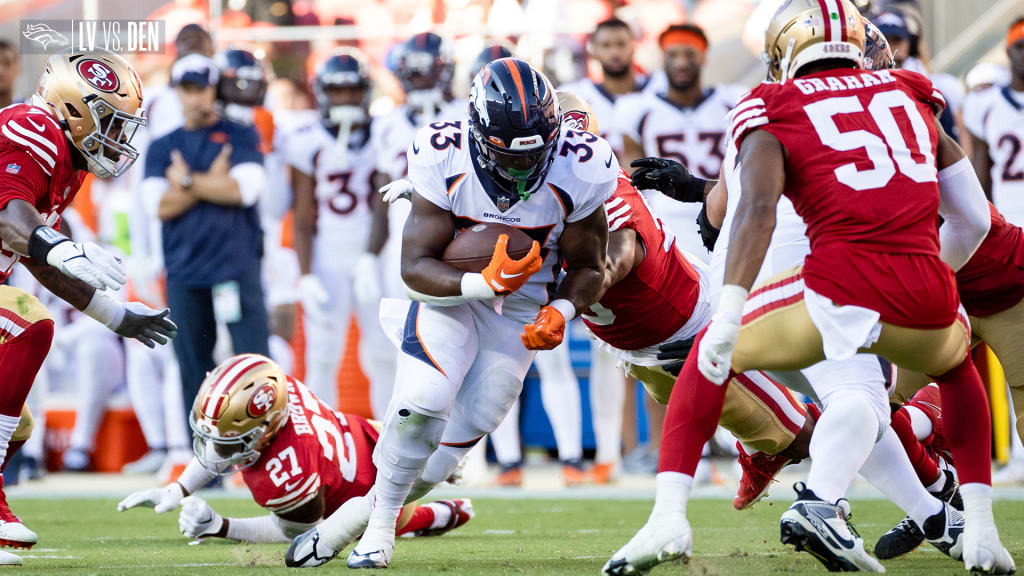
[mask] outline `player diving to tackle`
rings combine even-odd
[[[616,188],[620,168],[608,143],[589,133],[564,129],[553,88],[543,75],[521,60],[507,58],[494,61],[478,73],[471,88],[468,118],[432,124],[420,130],[408,152],[409,178],[414,188],[412,212],[403,234],[402,273],[412,301],[384,301],[381,312],[383,326],[401,345],[395,391],[375,453],[378,474],[373,491],[374,506],[364,535],[347,560],[350,567],[388,567],[394,547],[395,523],[401,506],[448,478],[467,451],[502,421],[519,392],[536,350],[553,348],[561,342],[566,323],[594,302],[603,281],[608,228],[603,205]],[[442,252],[458,231],[479,222],[499,222],[518,227],[535,240],[531,252],[519,261],[510,260],[505,251],[507,237],[499,239],[490,264],[480,273],[462,273],[441,261]],[[318,528],[295,539],[286,559],[306,565],[323,564],[360,532],[343,526],[342,509]],[[554,286],[563,262],[566,276]]]
[[[731,137],[738,151],[728,186],[739,197],[730,244],[746,247],[728,252],[719,309],[684,366],[670,402],[655,507],[646,527],[609,562],[621,573],[639,572],[665,560],[689,555],[693,539],[684,516],[687,494],[702,443],[713,433],[725,383],[732,372],[751,368],[792,370],[866,351],[935,376],[940,385],[951,448],[960,469],[966,521],[962,536],[963,558],[967,568],[1007,574],[1014,563],[1002,546],[992,517],[989,478],[988,413],[979,377],[967,355],[968,327],[957,315],[958,302],[949,263],[958,268],[966,262],[985,236],[989,223],[974,180],[963,177],[963,153],[939,133],[931,119],[944,103],[925,78],[905,71],[860,71],[865,32],[854,7],[845,0],[807,0],[788,3],[774,16],[765,39],[771,77],[777,82],[761,84],[733,111]],[[882,570],[863,559],[863,549],[846,528],[845,501],[825,501],[806,489],[782,518],[783,541],[806,547],[827,564]],[[758,273],[775,224],[776,204],[784,193],[807,224],[811,250],[803,266],[759,285],[748,303],[747,291]],[[845,425],[828,437],[842,444],[842,468],[855,472],[866,459],[889,414],[854,390],[836,394]],[[820,527],[823,523],[852,544],[851,553],[829,546]],[[936,214],[959,223],[939,242]],[[943,505],[947,524],[955,516]],[[814,132],[821,144],[805,137]]]
[[[379,434],[379,424],[357,415],[336,412],[269,358],[254,354],[243,354],[228,359],[207,375],[189,415],[194,437],[194,457],[178,480],[165,487],[135,491],[118,504],[119,511],[141,506],[153,508],[158,515],[181,507],[178,526],[185,537],[197,539],[220,538],[251,542],[288,542],[346,504],[352,509],[360,507],[368,514],[367,494],[377,473],[370,456]],[[404,506],[396,527],[399,534],[439,535],[465,524],[474,516],[470,500],[456,499]],[[224,518],[194,493],[220,474],[239,471],[255,502],[269,511],[269,515],[247,518]]]
[[[66,51],[51,57],[30,100],[0,109],[0,226],[0,281],[5,280],[19,261],[51,292],[123,337],[137,339],[152,348],[174,337],[176,326],[167,318],[169,310],[156,311],[138,302],[120,302],[108,295],[107,289],[118,290],[126,281],[119,261],[95,244],[75,242],[60,232],[60,214],[71,203],[88,172],[102,178],[123,175],[139,156],[131,141],[137,127],[147,122],[141,111],[143,87],[134,69],[122,57],[104,50]],[[53,339],[53,319],[36,297],[5,284],[0,287],[0,379],[4,381],[0,401],[0,470],[28,437],[33,424],[24,402]],[[0,545],[29,548],[37,542],[37,535],[23,525],[7,506],[0,478]],[[3,557],[0,563],[20,563],[20,559]]]

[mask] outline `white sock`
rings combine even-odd
[[[593,428],[596,447],[595,463],[614,464],[621,460],[623,407],[626,391],[623,371],[616,366],[617,360],[612,354],[601,349],[596,343],[592,343],[591,367],[590,371],[589,390]]]
[[[359,536],[366,528],[370,513],[370,500],[368,496],[352,497],[343,503],[335,512],[318,525],[317,529],[322,542],[334,550],[338,550]]]
[[[821,417],[816,424],[809,448],[811,463],[806,486],[825,502],[833,503],[843,497],[846,491],[874,447],[878,429],[878,421],[869,401],[860,394],[852,393],[837,393],[827,400]]]
[[[919,527],[923,525],[924,520],[943,509],[941,502],[926,491],[920,482],[897,436],[891,428],[887,428],[860,470],[864,477],[909,515]]]
[[[11,437],[17,428],[18,424],[20,420],[20,416],[14,416],[0,415],[0,463],[5,460]]]
[[[911,421],[913,431],[917,440],[922,441],[929,437],[932,433],[933,429],[931,419],[919,408],[907,405],[904,407]]]
[[[930,485],[926,487],[927,491],[932,492],[939,492],[945,487],[946,479],[946,475],[940,470],[939,478],[934,482]]]
[[[959,490],[964,504],[965,523],[981,527],[991,526],[995,525],[992,508],[992,486],[980,483],[960,484]]]
[[[692,476],[677,472],[661,472],[656,475],[656,497],[654,506],[651,513],[651,518],[662,515],[681,514],[685,516],[689,494],[694,481]]]
[[[426,507],[431,509],[434,513],[434,519],[429,528],[431,529],[435,529],[443,527],[447,525],[451,519],[452,509],[447,505],[437,502],[432,502],[425,505]]]
[[[582,416],[579,386],[572,367],[567,343],[555,349],[537,354],[535,361],[540,377],[541,399],[555,436],[559,459],[563,461],[574,461],[582,459]]]

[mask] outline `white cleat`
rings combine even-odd
[[[393,529],[389,531],[369,527],[356,546],[351,552],[347,560],[347,566],[351,569],[381,569],[388,568],[395,547],[395,535]]]
[[[684,515],[680,514],[672,514],[660,519],[651,518],[634,536],[628,543],[612,556],[602,569],[603,574],[609,576],[624,576],[643,575],[656,565],[672,561],[688,561],[692,554],[692,531]]]
[[[0,520],[0,546],[7,547],[29,549],[38,542],[38,537],[36,533],[29,529],[19,521],[4,521]]]
[[[794,485],[799,497],[782,516],[780,521],[781,543],[793,545],[796,551],[806,551],[816,558],[830,571],[860,571],[884,573],[885,569],[877,560],[865,551],[863,539],[851,529],[848,519],[850,515],[849,503],[843,498],[833,504],[820,499],[802,483]]]
[[[338,551],[331,548],[322,542],[316,527],[294,538],[285,555],[286,567],[316,567],[327,563],[337,555]]]
[[[23,561],[21,557],[15,554],[8,552],[0,550],[0,566],[19,566],[23,564]]]
[[[965,538],[963,558],[966,569],[975,574],[1009,575],[1014,573],[1016,568],[1013,558],[1002,544],[995,526],[990,526],[980,530],[979,538],[973,538],[970,529],[965,530]]]

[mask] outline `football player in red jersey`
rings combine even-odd
[[[929,518],[938,536],[961,545],[967,569],[1010,574],[1014,562],[1000,542],[991,511],[988,410],[980,379],[967,354],[970,332],[957,313],[958,302],[952,269],[962,266],[982,241],[991,223],[977,208],[980,189],[977,180],[963,177],[963,153],[936,129],[933,117],[944,102],[925,77],[905,71],[861,71],[865,29],[856,10],[848,0],[806,0],[784,4],[773,18],[765,38],[771,82],[760,85],[733,111],[731,136],[739,152],[737,176],[728,186],[741,194],[731,241],[745,249],[729,251],[721,300],[711,324],[697,339],[697,354],[690,355],[673,390],[659,470],[658,495],[650,521],[612,561],[635,568],[689,555],[693,539],[685,519],[685,502],[702,444],[713,432],[729,375],[752,368],[791,370],[865,351],[934,376],[940,385],[950,443],[960,471],[966,520],[962,535],[950,530],[956,515],[946,506]],[[810,550],[827,565],[853,567],[854,548],[862,549],[846,524],[845,500],[827,502],[805,489],[782,518],[782,540]],[[784,193],[806,222],[812,250],[802,267],[760,285],[748,304],[748,290],[759,269],[775,223],[776,203]],[[882,420],[867,402],[844,396],[842,423],[842,435],[823,435],[823,442],[837,443],[846,469],[858,470],[875,442]],[[958,223],[943,234],[940,253],[938,212]],[[631,561],[634,546],[655,535],[657,540]],[[855,566],[882,571],[875,561]]]
[[[121,57],[106,51],[66,51],[50,58],[30,101],[0,109],[0,280],[6,279],[19,261],[51,292],[124,337],[136,338],[152,347],[174,336],[176,328],[167,317],[169,310],[157,311],[135,302],[122,303],[109,296],[106,289],[118,289],[126,280],[119,261],[95,244],[74,242],[59,231],[60,214],[71,202],[88,171],[102,178],[124,174],[138,156],[130,142],[137,126],[146,124],[141,112],[142,86],[133,68]],[[3,380],[0,403],[0,469],[27,438],[31,430],[31,416],[22,410],[38,369],[49,351],[54,325],[49,313],[33,295],[6,285],[0,287],[0,376]],[[29,548],[38,540],[11,512],[0,489],[0,545]]]
[[[369,518],[370,506],[367,496],[377,473],[371,456],[379,434],[379,425],[360,416],[333,411],[300,382],[289,376],[268,357],[245,353],[226,360],[207,376],[192,408],[190,422],[194,436],[194,457],[179,480],[165,487],[134,492],[117,505],[120,511],[144,505],[161,514],[183,505],[178,524],[185,537],[201,539],[215,537],[252,542],[285,542],[311,528],[344,505],[354,518]],[[438,535],[465,524],[474,515],[469,499],[439,500],[422,506],[411,504],[403,509],[397,528],[399,534]],[[194,493],[219,474],[238,470],[256,502],[271,514],[252,518],[224,518]]]

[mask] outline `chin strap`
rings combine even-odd
[[[527,178],[533,171],[513,169],[509,168],[508,172],[516,178],[516,190],[521,200],[525,201],[530,197],[531,191],[527,190]]]

